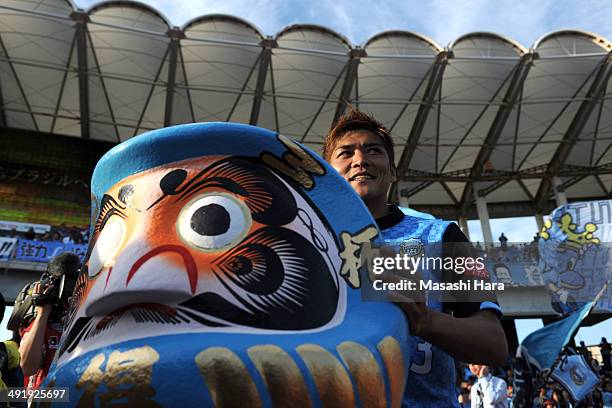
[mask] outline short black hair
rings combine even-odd
[[[388,155],[391,166],[393,166],[395,158],[393,141],[389,130],[380,122],[370,115],[356,109],[352,109],[349,113],[340,118],[333,128],[328,133],[325,138],[323,149],[323,156],[326,161],[329,161],[332,153],[338,142],[346,133],[353,131],[369,131],[379,136]]]

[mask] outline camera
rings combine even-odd
[[[35,316],[35,307],[53,304],[52,316],[61,316],[65,311],[65,307],[74,289],[77,277],[80,271],[81,262],[79,257],[72,253],[65,252],[51,259],[46,270],[39,281],[29,283],[23,288],[16,298],[13,310],[8,322],[7,329],[15,331],[22,327],[27,326]],[[36,283],[40,283],[40,293],[34,294],[33,290]]]
[[[81,264],[80,258],[75,254],[66,252],[54,257],[49,263],[47,269],[43,274],[39,282],[41,286],[41,294],[32,294],[33,302],[34,306],[43,306],[47,304],[59,305],[68,301],[74,288]]]

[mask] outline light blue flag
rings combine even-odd
[[[581,323],[588,315],[597,300],[589,302],[567,317],[557,322],[548,325],[532,333],[524,339],[519,348],[516,355],[522,355],[527,361],[535,366],[540,370],[545,370],[551,368],[555,360],[565,345],[567,345],[578,329]]]
[[[574,355],[566,357],[558,367],[552,372],[551,376],[556,380],[562,384],[571,395],[574,401],[578,402],[585,398],[595,387],[598,382],[597,376],[581,355]]]

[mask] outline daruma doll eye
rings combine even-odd
[[[97,239],[90,258],[88,270],[91,277],[96,275],[105,267],[111,266],[114,259],[125,241],[127,231],[127,227],[123,219],[117,216],[112,216],[105,224]]]
[[[177,229],[180,236],[188,245],[205,252],[231,248],[241,241],[251,228],[252,222],[250,210],[242,201],[231,195],[219,192],[216,192],[198,196],[187,204],[180,212],[177,223]]]

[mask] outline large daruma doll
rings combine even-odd
[[[139,406],[399,406],[406,380],[410,340],[403,312],[391,303],[361,301],[360,288],[370,284],[360,254],[378,237],[378,231],[367,209],[349,185],[320,158],[297,143],[269,131],[245,125],[221,123],[184,125],[146,133],[114,147],[98,162],[92,180],[92,226],[89,253],[77,283],[67,324],[46,386],[68,387],[71,405],[98,406],[115,403]]]

